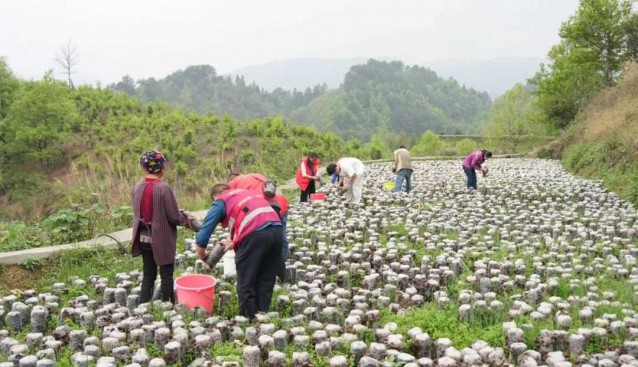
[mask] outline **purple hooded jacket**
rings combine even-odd
[[[485,154],[481,151],[480,150],[472,153],[465,158],[463,162],[463,166],[467,168],[478,170],[481,170],[481,166],[484,161],[485,161]]]

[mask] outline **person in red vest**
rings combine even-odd
[[[320,162],[319,156],[316,152],[310,151],[308,155],[302,159],[297,171],[296,180],[297,185],[301,191],[300,202],[307,202],[310,195],[316,192],[315,181],[320,181],[320,177],[318,173]]]
[[[228,178],[228,185],[232,188],[241,188],[254,191],[264,195],[264,184],[268,179],[264,175],[258,174],[247,174],[231,173]]]
[[[199,259],[205,258],[209,239],[217,225],[230,229],[230,236],[226,243],[226,251],[232,249],[236,252],[235,260],[237,271],[237,293],[239,301],[239,311],[240,315],[253,319],[257,312],[268,312],[271,301],[276,276],[281,267],[282,235],[282,225],[279,216],[263,196],[253,191],[244,189],[232,189],[226,184],[220,183],[214,185],[211,190],[211,198],[213,202],[196,237],[196,249]]]
[[[282,254],[284,262],[289,258],[289,242],[287,236],[287,225],[289,202],[283,194],[275,193],[273,197],[270,193],[266,193],[264,189],[265,185],[268,180],[264,175],[258,174],[241,174],[232,172],[228,179],[228,184],[231,189],[235,189],[240,188],[254,191],[265,196],[269,200],[274,201],[279,209],[279,213],[281,217],[283,229],[283,243]]]

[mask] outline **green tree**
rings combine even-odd
[[[627,39],[627,48],[626,52],[627,56],[635,61],[638,61],[638,13],[632,13],[630,17],[625,21],[624,25],[624,29]]]
[[[385,143],[384,138],[384,129],[379,129],[371,138],[370,142],[366,144],[363,148],[365,155],[371,159],[378,159],[387,158],[391,157],[392,153]]]
[[[224,165],[225,163],[225,153],[229,150],[235,147],[236,139],[236,131],[234,123],[229,115],[225,114],[222,119],[222,123],[219,127],[218,137],[217,140],[217,144],[220,150],[220,156],[221,164]]]
[[[51,164],[54,159],[61,157],[63,152],[62,145],[68,134],[71,124],[77,117],[76,106],[71,97],[71,92],[67,86],[60,82],[53,79],[51,73],[47,73],[42,81],[26,83],[24,92],[19,95],[10,107],[1,133],[5,138],[7,144],[3,144],[2,152],[7,163],[27,163],[31,161],[38,161],[43,169],[51,168]]]
[[[126,93],[132,96],[136,96],[135,81],[130,75],[125,75],[120,82],[111,87],[116,91],[118,91]]]
[[[526,136],[539,133],[542,128],[542,113],[535,104],[535,98],[533,94],[527,90],[525,86],[520,83],[518,83],[503,96],[494,101],[491,112],[491,121],[486,127],[486,134],[493,138],[510,153],[516,152],[516,150]]]
[[[0,57],[0,121],[7,115],[10,106],[16,97],[17,94],[20,87],[20,83],[7,64],[4,58]]]
[[[624,25],[631,17],[632,0],[581,0],[578,12],[562,25],[559,35],[562,39],[567,41],[571,48],[581,48],[590,51],[592,60],[597,64],[606,87],[614,85],[623,63],[626,59],[625,51],[627,42],[627,35],[624,29]]]
[[[579,109],[583,107],[591,97],[604,86],[610,86],[614,84],[625,60],[628,58],[628,37],[626,24],[631,21],[631,0],[581,0],[577,12],[562,24],[559,33],[562,42],[552,48],[548,55],[550,63],[542,68],[530,82],[538,86],[539,105],[554,124],[560,128],[565,127],[575,116]]]
[[[479,147],[478,143],[474,140],[468,138],[464,138],[456,143],[455,147],[456,151],[456,154],[459,155],[465,156],[479,149]]]
[[[446,146],[446,145],[438,135],[432,131],[428,130],[421,135],[417,144],[417,145],[412,148],[414,156],[429,156],[438,155],[442,154]]]

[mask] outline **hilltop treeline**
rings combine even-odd
[[[367,138],[380,129],[412,135],[419,135],[428,130],[448,134],[480,131],[482,122],[487,118],[491,102],[488,95],[460,85],[453,79],[441,79],[434,71],[418,66],[405,66],[401,61],[385,62],[369,60],[367,64],[353,66],[347,74],[341,87],[314,100],[308,105],[292,113],[293,120],[314,125],[323,130],[337,131],[349,137]]]
[[[146,103],[163,101],[173,106],[202,113],[221,114],[227,113],[238,119],[260,118],[277,115],[287,115],[327,92],[327,85],[317,85],[302,91],[286,91],[279,88],[270,93],[253,83],[247,84],[242,76],[233,77],[218,75],[214,67],[207,65],[195,65],[172,73],[164,78],[157,80],[153,78],[135,80],[126,74],[121,81],[108,87],[114,90],[124,92]]]
[[[261,118],[266,116],[281,115],[293,122],[313,126],[321,130],[332,131],[345,138],[357,138],[367,142],[376,131],[383,130],[410,135],[419,135],[429,129],[440,133],[459,133],[478,132],[489,111],[490,99],[487,94],[468,89],[451,79],[440,78],[434,71],[418,66],[406,66],[399,61],[387,62],[369,60],[367,64],[353,66],[347,74],[341,87],[335,90],[328,91],[325,85],[318,85],[303,91],[286,91],[280,88],[268,93],[255,84],[247,84],[242,77],[219,76],[213,67],[207,65],[191,66],[158,80],[154,78],[135,80],[128,75],[109,88],[125,92],[147,102],[163,101],[175,106],[204,113],[222,114],[228,113],[238,119]]]

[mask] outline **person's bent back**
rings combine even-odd
[[[213,203],[196,238],[197,252],[201,260],[207,255],[205,251],[209,239],[218,223],[230,230],[230,236],[226,243],[226,250],[232,249],[236,252],[235,260],[237,271],[237,292],[239,300],[239,307],[241,315],[251,318],[255,317],[256,312],[267,312],[269,308],[276,276],[281,265],[282,237],[282,226],[278,215],[263,196],[251,190],[239,189],[232,189],[226,184],[216,184],[211,191],[211,197]]]
[[[229,176],[228,186],[232,189],[245,189],[253,191],[263,195],[270,201],[271,206],[275,203],[281,218],[283,227],[283,245],[282,254],[284,262],[289,258],[289,243],[287,237],[287,225],[289,202],[283,195],[278,193],[269,199],[265,193],[264,186],[268,179],[267,177],[261,174],[240,174],[234,173]]]
[[[484,162],[488,159],[492,157],[492,152],[485,150],[480,150],[472,153],[467,156],[464,160],[462,166],[467,178],[467,188],[477,190],[477,183],[476,170],[481,171],[484,175],[487,173],[487,169],[482,166]]]

